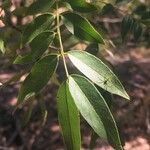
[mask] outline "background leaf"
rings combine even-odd
[[[138,40],[142,34],[142,28],[140,24],[139,23],[135,23],[133,30],[134,36],[134,38],[137,42]]]
[[[146,11],[142,13],[141,18],[141,22],[147,26],[149,27],[150,25],[150,11]]]
[[[73,9],[74,10],[80,12],[88,13],[96,10],[96,7],[92,4],[88,3],[84,0],[67,0],[67,1],[71,6]]]
[[[104,44],[104,40],[101,35],[97,32],[87,19],[82,17],[79,15],[75,13],[69,12],[63,14],[63,21],[69,31],[76,36],[82,40],[84,40],[95,43],[99,43]]]
[[[70,150],[80,150],[81,145],[80,140],[81,142],[80,131],[80,121],[79,114],[73,99],[72,98],[69,91],[68,83],[66,82],[64,82],[60,87],[58,93],[58,115],[59,121],[62,131],[65,144],[67,149]]]
[[[50,14],[46,13],[48,14],[44,14],[37,17],[30,23],[28,24],[23,33],[22,38],[22,45],[23,45],[30,42],[39,34],[45,31],[46,30],[50,29],[50,27],[52,23],[53,19],[54,21],[54,17],[53,15],[49,13]]]
[[[150,11],[146,11],[142,14],[141,19],[146,20],[146,19],[150,20]]]
[[[145,13],[146,9],[147,9],[145,4],[141,4],[137,6],[133,11],[133,13],[137,14],[138,15],[143,15],[141,14]]]
[[[125,16],[122,21],[121,26],[121,34],[123,41],[124,41],[126,37],[129,32],[129,30],[130,32],[132,28],[134,23],[134,19],[130,16]]]
[[[91,54],[96,56],[99,50],[99,45],[96,43],[92,43],[90,44],[89,44],[85,50],[86,51]]]
[[[102,88],[114,94],[120,95],[121,96],[127,99],[129,99],[129,98],[128,94],[127,94],[119,80],[116,76],[101,60],[94,56],[86,52],[82,51],[77,51],[77,50],[75,51],[71,51],[67,52],[67,54],[69,58],[74,65],[80,71],[91,80],[96,84]]]
[[[128,33],[132,33],[134,36],[135,41],[139,41],[138,40],[142,34],[142,32],[143,30],[141,25],[139,21],[135,19],[131,16],[127,16],[123,18],[121,28],[121,32],[122,38],[124,41]]]
[[[102,8],[101,15],[106,15],[110,13],[112,14],[114,12],[114,8],[112,4],[109,3],[107,4]]]
[[[48,48],[51,42],[53,41],[54,37],[54,33],[49,31],[46,31],[39,34],[39,35],[32,40],[30,44],[31,50],[32,51],[28,54],[24,56],[19,56],[15,59],[14,63],[19,64],[28,63],[35,62],[38,58],[42,56],[43,54]]]
[[[37,0],[31,4],[27,10],[27,15],[33,15],[38,13],[42,13],[48,11],[55,2],[57,0]]]
[[[107,104],[103,98],[95,87],[90,81],[83,77],[78,75],[71,75],[68,80],[69,80],[69,89],[72,96],[74,100],[77,107],[82,115],[85,119],[90,125],[97,134],[101,137],[108,141],[114,148],[114,149],[121,150],[122,150],[122,148],[120,140],[118,133],[118,128],[117,130],[116,124],[110,111],[107,105]]]
[[[57,55],[49,55],[44,57],[36,63],[35,64],[32,68],[30,73],[26,78],[23,83],[19,92],[18,100],[18,104],[22,103],[25,98],[31,95],[36,94],[46,85],[50,78],[52,76],[56,69],[58,61],[58,59]]]

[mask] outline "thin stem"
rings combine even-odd
[[[50,45],[49,48],[56,50],[58,50],[60,49],[54,46]]]
[[[60,53],[63,59],[64,66],[67,78],[69,76],[68,69],[67,70],[66,60],[65,59],[63,46],[62,41],[60,30],[60,25],[59,27],[60,23],[59,16],[58,7],[58,3],[56,3],[56,12],[57,26],[57,32],[59,40],[60,48]]]

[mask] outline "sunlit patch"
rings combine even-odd
[[[15,106],[17,103],[17,99],[18,98],[14,97],[9,100],[9,104],[12,106]]]
[[[142,137],[138,137],[133,140],[125,143],[124,149],[127,150],[150,150],[150,145],[149,145],[147,140]]]
[[[60,132],[60,128],[59,125],[55,124],[51,126],[50,129],[52,132]]]

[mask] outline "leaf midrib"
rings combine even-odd
[[[103,126],[104,127],[104,125],[103,122],[101,120],[98,114],[97,114],[97,112],[95,111],[94,107],[91,105],[90,101],[88,99],[82,89],[78,86],[77,82],[73,79],[73,77],[71,77],[72,79],[75,82],[76,85],[81,92],[81,93],[83,93],[84,96],[87,102],[87,100],[92,108],[94,113],[95,112],[96,116],[99,118],[99,121],[98,122],[100,123],[100,121]],[[106,138],[104,136],[101,136],[101,137]],[[105,132],[107,138],[107,133]],[[104,128],[105,129],[105,128]],[[94,129],[95,130],[95,129]],[[96,131],[95,132],[96,132]],[[103,134],[104,135],[104,134]],[[100,135],[99,136],[100,136]]]
[[[84,20],[82,21],[86,21],[90,27],[94,30],[95,33],[94,34],[96,33],[97,35],[95,36],[99,36],[99,37],[101,40],[101,42],[105,43],[104,42],[102,37],[95,29],[86,18],[81,18]],[[100,42],[99,40],[94,37],[91,33],[91,30],[90,33],[85,30],[82,26],[83,25],[79,26],[79,24],[75,23],[75,25],[79,28],[80,28],[93,38],[95,40]],[[81,16],[80,15],[80,17],[81,17]]]
[[[83,63],[81,60],[74,56],[69,53],[67,54],[70,55],[76,59],[81,63],[82,63],[89,68],[95,72],[96,72],[97,75],[98,73],[98,75],[104,77],[102,78],[106,78],[102,75],[100,75],[96,70],[92,68],[87,65],[85,64],[87,63]],[[110,81],[111,85],[112,85],[120,92],[124,95],[126,95],[126,93],[122,92],[119,87],[117,87],[114,83],[113,85]],[[108,69],[106,65],[105,67]],[[99,86],[97,83],[96,84]],[[111,71],[110,69],[109,71]],[[82,51],[82,53],[83,53],[83,52]],[[96,59],[97,59],[97,58],[96,57]],[[98,59],[98,61],[99,61],[99,60]],[[112,76],[111,75],[111,77],[112,77]],[[103,82],[103,81],[102,80],[102,82]],[[106,90],[106,89],[105,88],[105,90]]]
[[[70,113],[68,103],[68,94],[69,90],[68,92],[67,87],[68,86],[66,82],[65,89],[66,93],[65,91],[66,99],[65,103],[66,101],[67,111],[68,113],[67,114],[69,119],[69,123],[68,121],[69,124],[69,128],[71,134],[72,133],[74,133],[72,131],[70,117]],[[71,144],[72,150],[73,150],[73,139],[72,134],[71,135]]]

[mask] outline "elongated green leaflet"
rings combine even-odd
[[[66,82],[64,82],[60,87],[58,93],[58,115],[59,121],[62,131],[64,140],[67,150],[80,150],[81,145],[80,140],[81,142],[80,131],[80,123],[79,114],[73,99],[72,98],[69,91],[68,83]]]
[[[96,7],[92,4],[88,3],[84,0],[67,0],[67,1],[71,6],[73,9],[74,10],[80,12],[88,13],[96,10]]]
[[[82,40],[84,40],[95,43],[99,43],[104,44],[104,39],[102,37],[95,29],[86,18],[82,17],[78,14],[70,12],[68,12],[63,14],[63,21],[68,30],[73,34]]]
[[[50,10],[51,6],[53,5],[56,0],[37,0],[31,4],[27,10],[27,15],[33,15],[38,13],[42,13],[47,11]]]
[[[29,63],[34,62],[40,57],[42,56],[44,52],[48,49],[48,47],[53,40],[54,38],[54,33],[49,31],[46,31],[39,34],[39,35],[32,40],[30,44],[31,52],[28,54],[24,56],[19,56],[15,59],[14,63],[19,64]]]
[[[30,23],[28,24],[23,33],[22,38],[22,45],[23,45],[30,42],[39,34],[45,31],[45,30],[49,30],[51,26],[53,19],[54,21],[54,16],[52,14],[48,13],[46,14],[44,14],[37,17]]]
[[[27,99],[27,97],[33,94],[36,94],[46,85],[50,78],[52,76],[56,69],[58,61],[58,56],[56,55],[49,55],[44,57],[36,63],[35,64],[31,70],[30,74],[27,76],[23,83],[19,92],[18,100],[18,104],[22,103],[25,100],[23,99]]]
[[[101,60],[94,56],[84,51],[78,51],[72,50],[74,51],[69,51],[67,54],[69,58],[76,68],[80,71],[91,80],[96,84],[102,88],[110,92],[111,93],[119,95],[127,99],[129,99],[129,97],[119,80],[116,76]]]
[[[69,90],[74,100],[77,107],[82,115],[89,124],[98,135],[106,140],[117,150],[122,150],[122,148],[120,140],[118,133],[118,128],[117,130],[116,124],[110,111],[107,105],[107,104],[99,92],[91,82],[85,78],[81,76],[77,75],[73,75],[69,77]]]

